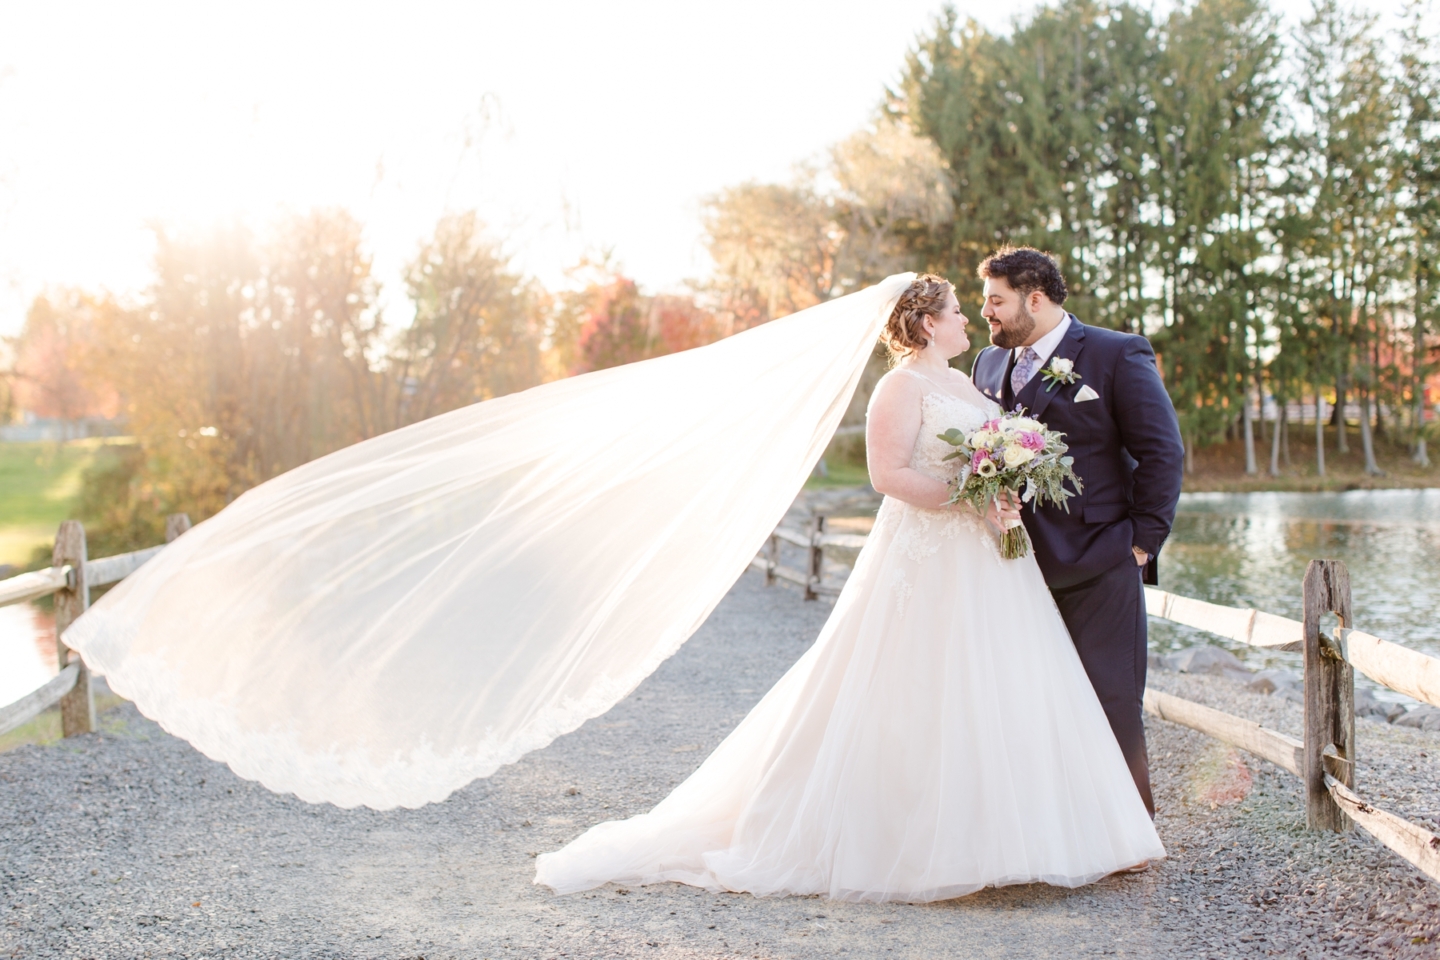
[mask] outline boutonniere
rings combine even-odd
[[[1046,369],[1041,371],[1041,378],[1047,382],[1046,392],[1049,393],[1061,384],[1068,385],[1076,383],[1082,378],[1075,373],[1073,359],[1058,358],[1052,358]]]

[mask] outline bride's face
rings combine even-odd
[[[944,309],[937,315],[928,315],[925,320],[925,327],[933,345],[927,349],[936,351],[946,360],[962,354],[969,349],[970,341],[966,330],[969,320],[961,311],[953,288],[949,293]]]

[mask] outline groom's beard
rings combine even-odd
[[[1036,320],[1023,303],[1017,305],[1017,313],[1011,321],[1003,323],[997,332],[992,329],[991,340],[992,344],[1003,349],[1011,349],[1024,345],[1036,327]]]

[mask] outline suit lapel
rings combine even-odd
[[[1049,367],[1051,360],[1058,358],[1076,360],[1082,351],[1085,332],[1084,325],[1071,315],[1067,314],[1067,318],[1071,321],[1069,328],[1051,357],[1046,361],[1045,368]],[[1053,398],[1064,389],[1064,385],[1052,385],[1042,380],[1040,371],[1037,371],[1031,384],[1036,386],[1033,406],[1029,411],[1029,415],[1037,419],[1042,419],[1045,410]]]
[[[1004,403],[1004,382],[1008,375],[1006,358],[1011,352],[987,346],[977,359],[974,372],[976,385],[988,397],[998,403]]]

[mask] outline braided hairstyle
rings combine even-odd
[[[931,274],[918,275],[901,295],[885,326],[883,337],[890,354],[892,366],[904,358],[918,353],[928,343],[923,326],[925,316],[940,316],[954,287],[947,279]]]

